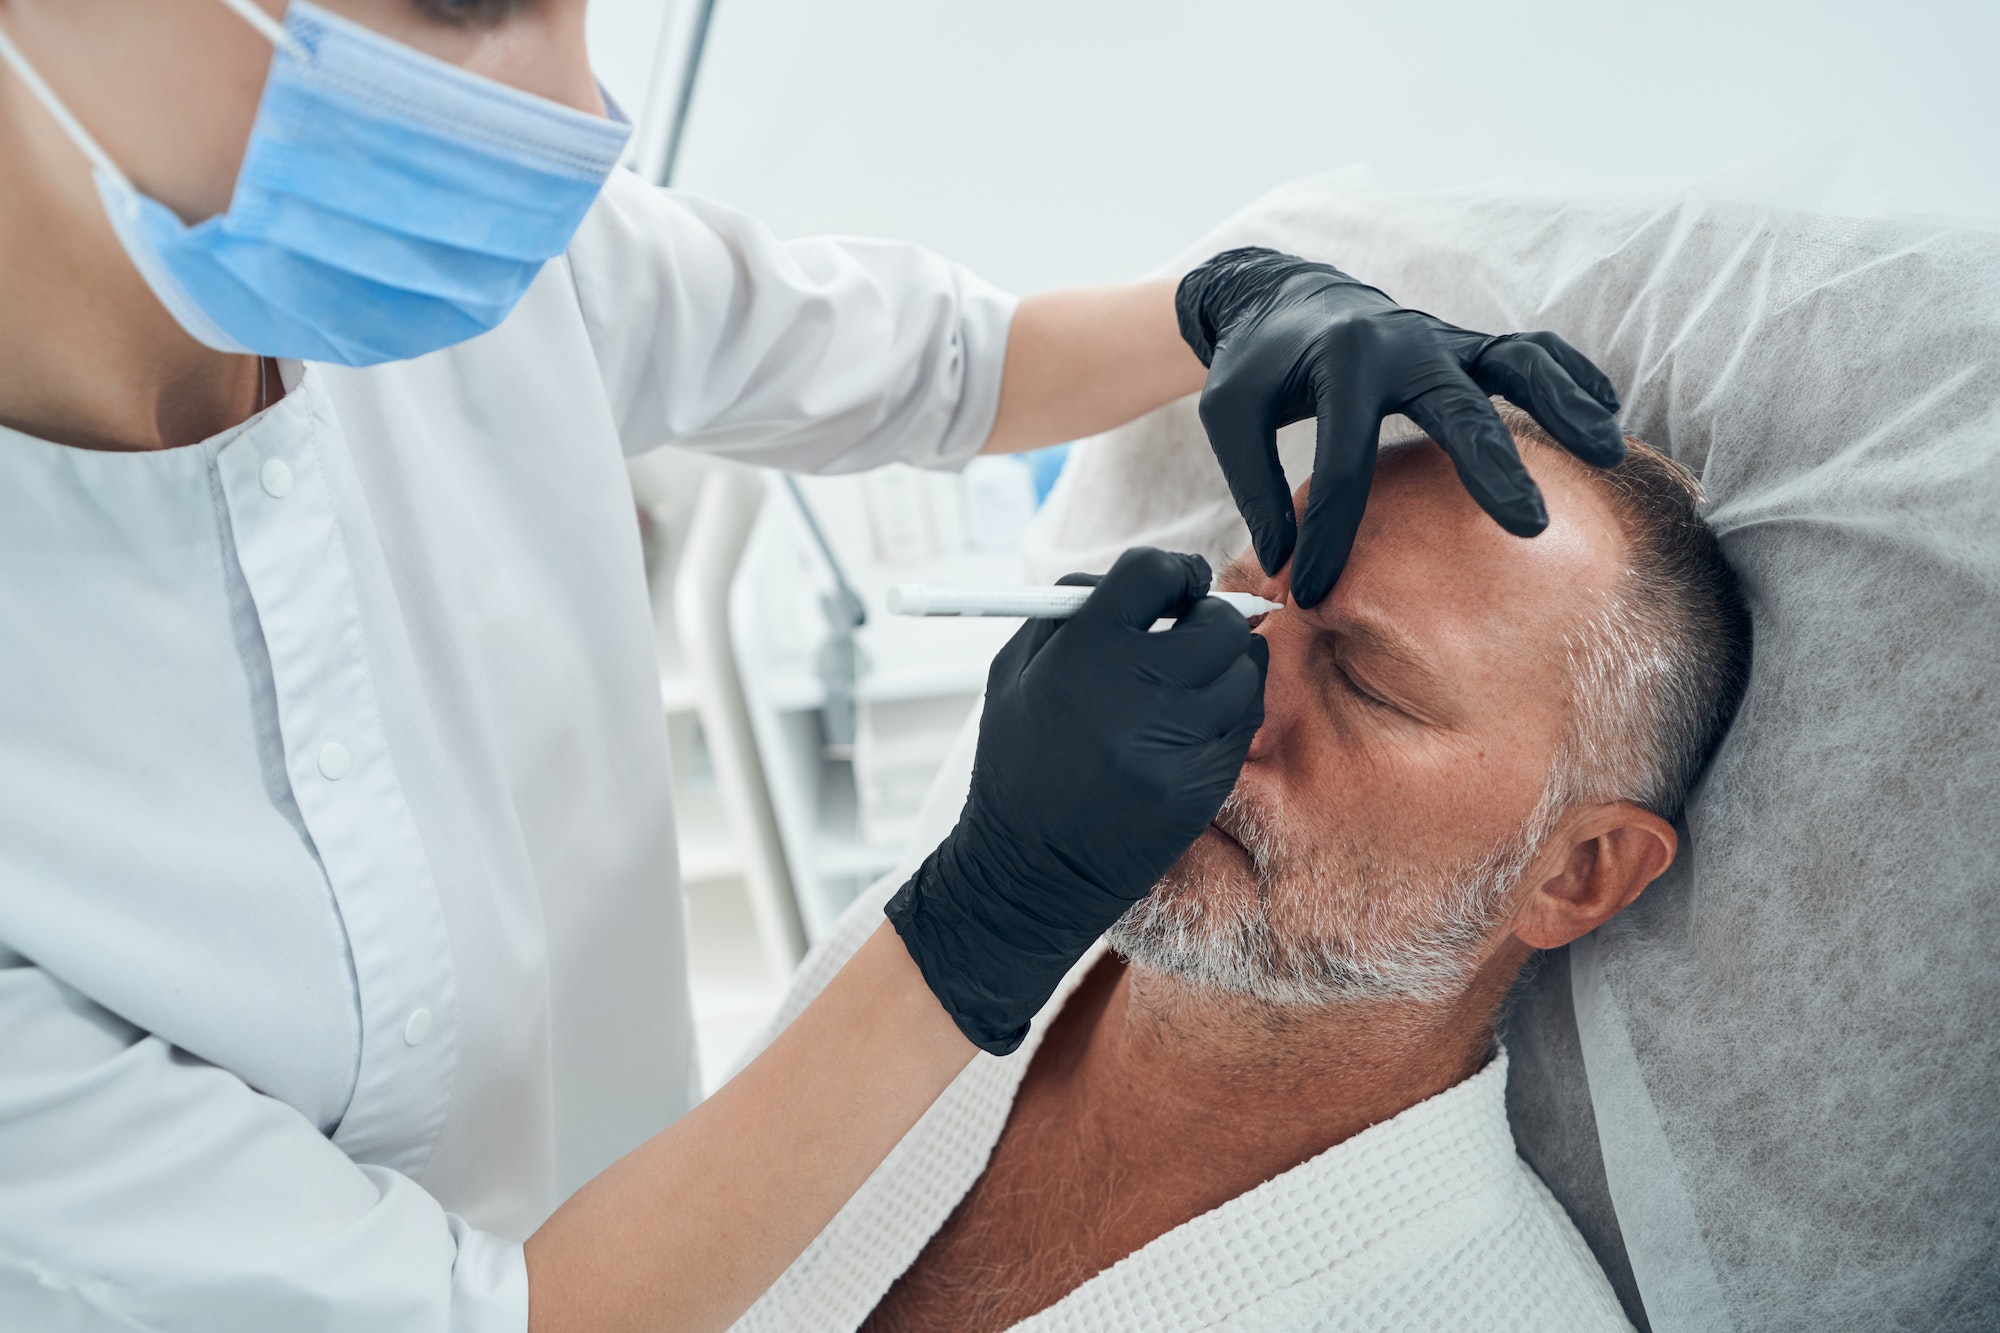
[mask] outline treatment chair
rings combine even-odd
[[[1189,247],[1163,273],[1235,245],[1264,244],[1337,263],[1406,303],[1475,329],[1554,329],[1603,365],[1624,397],[1624,425],[1699,472],[1726,552],[1743,576],[1755,615],[1755,668],[1742,711],[1686,814],[1680,858],[1629,912],[1545,961],[1510,1021],[1511,1109],[1521,1150],[1575,1217],[1639,1327],[1659,1330],[2000,1327],[2000,626],[2000,235],[1931,220],[1853,220],[1675,195],[1538,194],[1514,189],[1391,195],[1339,173],[1279,188]],[[1132,543],[1201,551],[1218,564],[1248,541],[1188,399],[1078,446],[1029,539],[1035,575],[1101,569]],[[1310,422],[1281,436],[1294,484],[1310,471]]]

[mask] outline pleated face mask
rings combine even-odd
[[[600,118],[468,73],[301,0],[289,5],[282,27],[247,0],[223,0],[277,47],[229,208],[193,227],[135,188],[0,31],[0,52],[93,163],[96,183],[117,236],[154,293],[192,337],[217,350],[362,366],[421,356],[493,329],[507,317],[546,261],[565,251],[618,159],[631,130],[629,123]]]

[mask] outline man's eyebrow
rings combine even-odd
[[[1409,688],[1428,697],[1422,699],[1406,697],[1401,701],[1420,711],[1428,711],[1427,706],[1448,706],[1450,695],[1445,679],[1426,652],[1393,623],[1376,617],[1332,610],[1329,603],[1300,611],[1317,630],[1353,640],[1363,650],[1391,661],[1409,681]],[[1211,583],[1215,590],[1249,590],[1261,584],[1265,577],[1252,549],[1246,549],[1222,567]]]
[[[1318,628],[1354,642],[1365,650],[1390,660],[1411,678],[1412,685],[1437,697],[1437,702],[1443,702],[1448,693],[1446,682],[1426,652],[1398,627],[1384,620],[1315,608],[1309,615]]]
[[[1212,589],[1219,591],[1250,591],[1263,582],[1265,576],[1252,550],[1246,549],[1225,564],[1212,581]]]

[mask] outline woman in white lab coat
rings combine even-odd
[[[761,1060],[695,1111],[684,933],[650,625],[624,455],[669,443],[765,465],[830,472],[1031,447],[1101,430],[1202,385],[1165,283],[1014,299],[914,247],[776,239],[748,218],[609,171],[626,131],[608,118],[585,60],[580,0],[161,0],[0,0],[0,700],[0,1328],[489,1330],[723,1327],[787,1266],[977,1049],[1005,1050],[1063,968],[1210,818],[1260,717],[1261,660],[1233,612],[1152,637],[1142,627],[1200,591],[1201,571],[1158,557],[1114,576],[1100,625],[1057,630],[1065,670],[1029,679],[1048,627],[1027,631],[994,672],[1013,743],[987,746],[967,823],[912,882],[898,915]],[[1098,794],[1132,831],[1122,865],[1065,812]],[[1149,663],[1201,631],[1204,665],[1169,683]],[[1130,740],[1209,707],[1206,735]]]

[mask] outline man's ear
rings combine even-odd
[[[1671,823],[1630,803],[1619,802],[1580,810],[1564,820],[1530,872],[1538,878],[1515,912],[1512,934],[1534,949],[1557,948],[1581,937],[1628,906],[1649,883],[1665,871],[1676,855],[1679,840]]]

